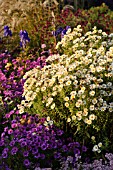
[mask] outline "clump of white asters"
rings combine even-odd
[[[99,112],[108,113],[106,114],[113,112],[113,104],[111,101],[113,94],[113,36],[107,34],[101,30],[97,30],[94,26],[93,30],[88,32],[84,35],[82,35],[82,30],[80,25],[75,28],[74,27],[73,31],[64,36],[64,38],[57,44],[56,48],[64,53],[61,55],[57,54],[47,57],[49,58],[45,61],[49,64],[45,66],[40,71],[39,67],[33,69],[26,73],[23,78],[25,79],[23,96],[26,100],[22,100],[20,105],[18,107],[21,113],[28,110],[32,112],[36,111],[35,112],[44,116],[50,116],[54,122],[62,122],[64,120],[72,125],[78,126],[79,122],[88,126],[97,120],[98,114]]]
[[[92,150],[93,152],[97,152],[100,153],[101,151],[102,143],[100,143],[102,142],[98,143],[98,145],[94,145],[93,149]]]

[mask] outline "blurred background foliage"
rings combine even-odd
[[[113,11],[111,10],[112,4],[109,0],[105,1],[101,1],[91,0],[28,0],[30,1],[24,0],[5,0],[0,2],[0,12],[1,10],[0,19],[0,38],[1,36],[0,43],[0,52],[4,52],[6,48],[14,55],[19,54],[20,49],[19,44],[20,39],[19,38],[19,34],[20,30],[26,30],[28,33],[30,38],[30,42],[26,50],[26,57],[29,54],[35,54],[39,57],[41,50],[41,44],[45,43],[47,48],[55,52],[55,48],[56,43],[60,40],[60,35],[57,37],[53,36],[53,32],[57,30],[61,26],[64,30],[67,25],[74,29],[77,25],[81,25],[84,32],[86,32],[96,25],[98,29],[101,29],[106,32],[109,33],[113,32],[113,26],[112,22],[113,16]],[[4,26],[7,25],[10,27],[13,36],[9,38],[3,36]]]

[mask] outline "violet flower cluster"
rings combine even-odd
[[[113,154],[111,153],[106,153],[104,157],[104,159],[96,160],[95,160],[91,163],[92,162],[88,163],[89,162],[84,163],[80,162],[81,163],[75,162],[76,166],[76,168],[72,168],[71,163],[72,165],[73,158],[72,156],[68,156],[66,160],[67,161],[61,162],[61,166],[62,165],[60,169],[61,170],[113,170]],[[78,156],[78,154],[76,158],[80,157]]]
[[[6,105],[12,101],[14,104],[13,106],[18,104],[18,103],[21,99],[23,90],[23,86],[24,82],[22,79],[22,78],[26,71],[28,71],[33,68],[39,66],[40,66],[41,69],[45,64],[46,66],[46,61],[45,63],[46,58],[43,56],[42,56],[38,58],[34,58],[34,61],[32,56],[31,59],[21,60],[20,61],[17,57],[16,59],[14,58],[9,54],[2,53],[1,55],[0,53],[0,86],[1,84],[0,88],[4,103]]]
[[[26,30],[23,31],[22,29],[20,32],[20,46],[24,48],[25,46],[26,48],[26,43],[31,41],[30,40],[30,39]]]
[[[26,168],[35,169],[36,167],[45,168],[56,168],[56,169],[60,167],[60,162],[66,160],[68,156],[72,156],[73,158],[72,165],[74,166],[75,162],[77,161],[76,156],[80,156],[81,154],[82,153],[87,151],[87,148],[84,146],[80,146],[79,142],[74,142],[72,138],[68,136],[66,139],[64,132],[53,125],[49,125],[45,126],[44,123],[46,119],[45,118],[41,118],[40,119],[38,115],[31,116],[27,114],[24,114],[20,119],[18,115],[14,120],[11,121],[11,127],[6,127],[5,126],[4,131],[1,135],[0,144],[1,149],[2,147],[2,155],[0,159],[1,163],[2,163],[2,167],[7,166],[12,170],[14,170],[21,164],[22,167]]]
[[[111,153],[106,153],[104,157],[104,161],[103,159],[97,160],[95,160],[91,163],[89,163],[77,164],[77,169],[74,170],[77,170],[81,168],[81,170],[113,170],[113,154]]]
[[[30,37],[29,39],[28,32],[25,30],[21,30],[19,34],[20,38],[20,47],[21,47],[25,48],[27,43],[30,42]],[[9,28],[9,26],[5,25],[4,28],[4,37],[12,36],[12,32]]]
[[[5,37],[10,36],[12,36],[12,33],[8,26],[6,26],[8,25],[4,26],[4,35]]]
[[[66,28],[59,27],[56,31],[53,31],[52,33],[56,38],[59,34],[61,36],[61,40],[62,39],[68,30],[68,29],[72,27],[69,26],[64,27]]]

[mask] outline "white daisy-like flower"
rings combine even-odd
[[[66,82],[66,86],[69,86],[72,82],[70,80]]]
[[[73,93],[70,98],[71,100],[75,99],[75,95]]]
[[[94,141],[95,140],[95,136],[93,136],[90,138]]]
[[[90,108],[89,108],[92,112],[95,108],[94,105],[90,105]]]
[[[46,119],[48,121],[50,121],[50,117],[48,115]]]
[[[94,96],[95,95],[95,91],[93,90],[89,92],[90,96]]]
[[[93,104],[95,105],[97,103],[97,99],[95,97],[92,101]]]
[[[93,124],[92,123],[92,120],[89,119],[85,122],[89,125]]]
[[[98,147],[102,147],[102,142],[100,142],[99,144],[98,142]]]
[[[74,115],[72,115],[72,119],[73,121],[76,120],[76,116]]]
[[[90,114],[89,116],[89,120],[95,120],[95,118],[96,118],[94,114]]]
[[[69,101],[69,97],[67,95],[64,99],[64,101],[67,101],[65,102]]]
[[[69,103],[67,101],[65,104],[66,107],[69,107]]]
[[[80,107],[80,103],[78,102],[77,101],[75,105],[78,109]]]
[[[71,122],[71,118],[68,118],[67,121],[68,123]]]
[[[51,109],[54,109],[55,108],[55,104],[54,102],[51,106]]]
[[[98,151],[99,150],[98,145],[94,145],[93,149],[91,150],[94,152]]]

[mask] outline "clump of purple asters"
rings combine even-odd
[[[25,59],[13,58],[11,54],[2,53],[1,55],[0,53],[0,88],[1,92],[5,107],[7,108],[8,106],[8,111],[10,110],[9,107],[10,102],[13,107],[11,108],[14,108],[22,98],[23,88],[24,81],[22,79],[25,72],[30,70],[31,69],[35,67],[40,66],[41,69],[46,64],[45,59],[46,61],[45,52],[42,57],[36,58],[31,57],[31,59]]]
[[[12,36],[12,33],[8,26],[6,26],[8,25],[4,26],[4,35],[5,37],[10,36]]]
[[[0,145],[2,147],[2,151],[1,162],[3,162],[8,165],[10,169],[15,169],[15,165],[17,168],[21,163],[23,168],[28,168],[32,169],[39,168],[60,168],[61,164],[59,164],[63,161],[66,161],[70,156],[72,157],[72,161],[71,162],[73,168],[75,166],[75,162],[78,161],[78,157],[80,158],[83,151],[82,148],[78,142],[74,142],[72,138],[65,137],[65,133],[54,125],[49,125],[45,126],[44,123],[46,119],[45,118],[41,118],[40,119],[38,115],[31,116],[26,113],[21,118],[17,116],[15,119],[10,122],[11,123],[11,127],[6,127],[4,128],[4,132],[1,134]]]
[[[94,162],[88,163],[83,162],[85,163],[77,163],[77,170],[81,169],[82,170],[113,170],[113,154],[111,153],[106,153],[104,157],[104,161],[103,159],[97,160],[92,161]],[[63,164],[66,165],[66,162]]]

